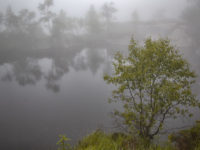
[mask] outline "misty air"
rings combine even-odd
[[[86,0],[28,0],[0,0],[0,150],[162,150],[200,150],[200,143],[200,55],[200,0],[194,0]]]

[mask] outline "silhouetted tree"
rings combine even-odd
[[[72,37],[72,30],[74,26],[73,25],[73,19],[67,16],[65,12],[66,11],[61,10],[59,14],[53,19],[52,29],[51,31],[51,35],[54,41],[52,44],[54,45],[61,46],[61,47],[65,45],[68,39],[66,38]]]
[[[95,34],[99,33],[102,29],[101,30],[101,25],[98,13],[96,11],[94,6],[92,5],[91,5],[88,12],[87,13],[86,18],[87,28],[89,33]]]
[[[138,23],[140,19],[139,15],[137,11],[134,11],[132,14],[132,19],[134,23]]]
[[[52,26],[52,21],[55,16],[55,12],[54,14],[50,9],[53,5],[53,0],[44,0],[44,2],[39,4],[38,8],[40,12],[41,16],[40,21],[43,22],[48,29],[50,33]]]
[[[19,29],[19,21],[18,17],[13,11],[11,7],[12,6],[8,6],[6,10],[5,17],[5,23],[4,21],[6,28],[6,30],[10,32],[17,32],[17,29]]]
[[[1,32],[1,28],[3,24],[4,18],[4,16],[2,12],[0,12],[0,30]]]
[[[18,16],[18,20],[19,26],[21,31],[24,32],[28,33],[29,32],[29,28],[34,24],[35,24],[34,17],[35,19],[35,13],[30,11],[26,9],[24,9],[20,11]]]
[[[102,9],[102,15],[105,19],[106,23],[106,29],[109,30],[109,26],[110,26],[114,18],[113,14],[117,12],[117,10],[114,6],[114,3],[112,2],[108,3],[103,4]]]
[[[190,50],[189,55],[192,55],[188,58],[192,60],[190,61],[193,62],[197,69],[198,68],[200,67],[200,48],[199,44],[200,42],[200,29],[199,31],[200,23],[200,1],[196,0],[191,0],[190,5],[183,11],[182,16],[181,16],[184,22],[183,21],[184,26],[184,30],[190,39]],[[200,70],[198,70],[199,72],[200,74]]]

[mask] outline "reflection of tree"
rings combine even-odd
[[[37,63],[32,60],[26,60],[29,62],[25,63],[22,62],[18,63],[14,63],[14,67],[12,68],[14,68],[13,72],[15,75],[15,79],[20,85],[24,86],[30,84],[36,84],[37,81],[40,80],[42,75],[41,70]]]
[[[79,55],[76,53],[67,58],[65,57],[55,57],[52,59],[46,59],[46,66],[42,65],[45,64],[45,63],[43,59],[39,59],[29,58],[12,63],[9,63],[9,65],[4,64],[0,66],[0,71],[4,69],[4,73],[0,75],[0,79],[4,81],[16,81],[19,85],[23,86],[30,85],[34,85],[39,82],[39,81],[44,80],[46,88],[53,91],[54,92],[59,92],[60,88],[59,82],[62,77],[69,71],[69,67],[73,67],[74,68],[78,71],[79,70],[84,70],[88,69],[89,70],[94,74],[98,71],[101,66],[102,66],[104,70],[109,70],[110,64],[107,64],[107,60],[105,60],[107,54],[105,50],[99,49],[88,49],[85,51],[83,50]],[[104,64],[103,66],[101,65]]]
[[[56,82],[59,81],[66,72],[68,72],[68,68],[67,63],[66,61],[58,60],[53,60],[52,63],[51,68],[48,73],[44,78],[45,78],[47,82],[46,81],[46,85],[47,89],[49,89],[55,92],[58,92],[60,89],[59,84]]]
[[[27,59],[26,61],[15,62],[15,63],[8,65],[10,64],[4,64],[2,70],[4,70],[5,73],[1,76],[1,79],[5,81],[10,81],[14,80],[18,82],[20,86],[21,85],[24,86],[28,84],[34,84],[39,80],[41,79],[42,75],[41,69],[37,62],[37,61],[31,59]]]
[[[80,52],[80,53],[76,55],[74,60],[73,63],[73,67],[77,70],[84,70],[88,69],[94,74],[96,73],[101,66],[102,65],[104,64],[105,65],[103,69],[106,69],[110,67],[110,65],[105,63],[109,60],[106,60],[106,58],[107,52],[105,50],[101,49],[84,49],[84,50]]]
[[[19,85],[24,86],[29,85],[33,85],[35,84],[42,79],[44,79],[46,83],[46,87],[51,90],[55,92],[57,92],[61,89],[60,88],[57,82],[68,70],[67,66],[65,62],[58,61],[58,62],[52,60],[48,67],[50,67],[47,73],[42,70],[44,69],[39,62],[39,60],[31,59],[30,58],[23,61],[17,62],[10,64],[12,67],[7,66],[9,65],[3,65],[4,68],[1,69],[5,70],[5,72],[1,77],[2,80],[7,81],[16,81]]]

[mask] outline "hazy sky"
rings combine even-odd
[[[94,4],[96,8],[100,8],[103,3],[107,2],[111,2],[111,1],[115,3],[115,5],[119,11],[116,15],[118,19],[123,20],[127,20],[125,19],[130,18],[130,14],[134,11],[138,11],[140,15],[141,18],[146,20],[155,16],[164,15],[168,17],[174,17],[172,18],[179,16],[180,12],[185,8],[186,4],[186,0],[54,0],[54,8],[58,10],[62,8],[66,11],[71,15],[75,16],[79,16],[83,15],[88,8],[89,8],[90,4]],[[44,1],[42,0],[5,0],[0,0],[0,8],[3,9],[8,5],[11,4],[14,9],[18,10],[22,8],[27,8],[32,9],[37,8],[38,4],[39,3]]]

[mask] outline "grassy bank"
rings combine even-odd
[[[135,150],[143,150],[147,149],[152,150],[175,150],[175,148],[170,144],[166,144],[162,146],[158,145],[153,145],[153,144],[147,148],[147,147],[138,140],[134,139],[130,136],[126,135],[122,133],[104,133],[103,131],[99,130],[96,131],[82,139],[77,145],[74,149],[77,150]]]
[[[178,131],[178,132],[169,135],[169,137],[168,141],[162,142],[163,143],[159,142],[152,141],[148,146],[144,140],[139,139],[130,135],[118,132],[112,133],[107,133],[101,130],[97,130],[86,136],[81,140],[73,147],[71,147],[68,143],[70,139],[63,135],[59,135],[60,139],[57,143],[58,147],[59,147],[58,150],[200,150],[200,123],[198,120],[196,124],[196,125],[188,129]]]

